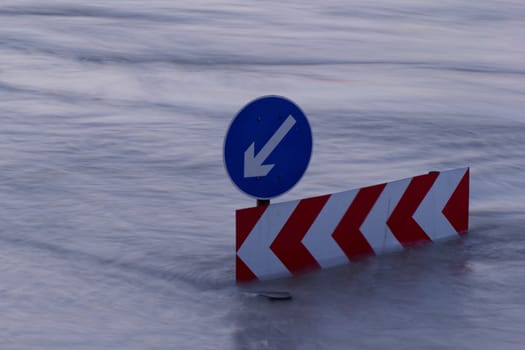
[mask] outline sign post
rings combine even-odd
[[[305,271],[326,268],[353,261],[366,256],[382,254],[403,249],[424,242],[432,242],[460,236],[468,232],[469,188],[470,168],[462,168],[439,172],[435,171],[413,177],[342,192],[270,205],[270,199],[279,196],[289,190],[300,180],[309,164],[312,151],[312,133],[306,117],[299,107],[289,100],[278,96],[264,96],[251,102],[241,109],[230,125],[224,141],[224,162],[226,170],[232,181],[242,192],[257,199],[257,207],[236,210],[236,281],[243,282],[292,276]]]

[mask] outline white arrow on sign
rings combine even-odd
[[[253,142],[246,150],[244,154],[244,178],[253,177],[259,177],[266,176],[276,164],[269,164],[263,165],[264,162],[295,124],[296,122],[292,115],[289,115],[282,125],[278,129],[267,142],[259,152],[255,156],[255,143]]]

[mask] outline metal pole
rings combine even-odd
[[[257,207],[264,206],[268,206],[270,203],[270,199],[257,199],[256,204]]]

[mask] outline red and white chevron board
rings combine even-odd
[[[468,230],[469,184],[469,168],[464,168],[440,172],[435,172],[401,180],[343,192],[264,206],[236,210],[236,282],[267,279],[294,275],[303,271],[329,267],[353,261],[362,257],[399,250],[417,243],[441,240],[465,234]]]

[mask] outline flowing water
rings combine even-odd
[[[0,349],[445,349],[523,349],[525,340],[525,5],[521,0],[373,1],[248,1],[234,0],[154,1],[1,0],[0,9]],[[266,94],[284,95],[299,105],[308,117],[313,131],[314,149],[310,166],[299,184],[275,202],[345,190],[439,170],[471,166],[470,233],[462,239],[421,247],[291,279],[279,280],[252,287],[291,292],[293,301],[274,302],[245,293],[234,282],[234,210],[254,205],[254,200],[239,192],[227,177],[222,160],[223,138],[232,119],[247,102]]]

